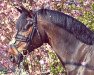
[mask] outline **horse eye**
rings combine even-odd
[[[26,26],[25,27],[26,29],[30,29],[28,28],[33,25],[33,24],[32,20],[28,20],[28,22]]]
[[[25,26],[24,29],[24,30],[28,30],[30,27],[31,26],[33,25],[29,24]]]
[[[28,22],[32,27],[33,23],[32,19],[31,18],[29,21],[28,19]]]

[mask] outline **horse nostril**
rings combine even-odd
[[[10,54],[9,59],[12,60],[13,56],[11,55]]]
[[[12,57],[14,56],[10,55],[10,59],[12,59]]]
[[[14,58],[11,54],[10,59],[10,61],[14,63],[15,63],[15,56]]]

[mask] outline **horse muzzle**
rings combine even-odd
[[[16,50],[15,46],[11,45],[10,44],[9,51],[10,61],[17,64],[21,64],[19,63],[23,61],[23,55],[19,52]]]
[[[10,59],[10,61],[16,64],[20,64],[23,60],[23,56],[24,55],[20,54],[17,56],[12,56],[11,54]]]

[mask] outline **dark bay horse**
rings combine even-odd
[[[15,58],[15,62],[19,62],[18,60],[22,61],[22,52],[31,52],[35,49],[39,47],[44,43],[48,43],[53,49],[56,53],[62,63],[62,64],[65,68],[67,73],[67,75],[94,75],[94,33],[82,23],[74,18],[61,12],[56,11],[47,9],[41,9],[37,11],[29,11],[23,7],[19,7],[21,8],[17,8],[17,9],[21,14],[17,21],[16,25],[16,29],[17,31],[14,38],[12,39],[16,40],[11,44],[10,43],[9,53],[13,55]]]

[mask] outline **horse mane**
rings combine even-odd
[[[94,34],[94,33],[82,23],[76,19],[68,15],[63,13],[63,12],[56,11],[54,10],[44,9],[40,9],[39,11],[38,9],[38,14],[42,16],[43,18],[52,23],[55,25],[56,25],[62,28],[68,32],[72,34],[79,40],[86,44],[91,45],[93,44],[94,36],[93,38]]]

